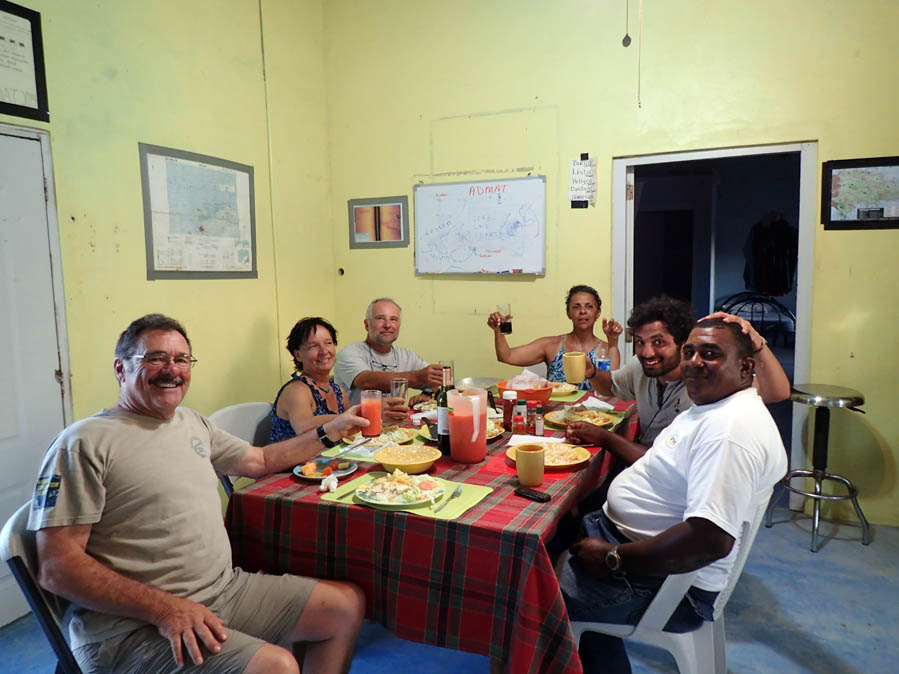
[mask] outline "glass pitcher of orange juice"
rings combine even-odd
[[[448,392],[450,450],[451,459],[463,463],[474,463],[484,460],[486,453],[486,437],[487,391],[479,388],[469,388],[462,390],[452,390]]]

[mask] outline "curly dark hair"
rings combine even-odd
[[[597,304],[597,308],[601,311],[602,302],[600,297],[595,289],[590,286],[581,284],[573,286],[568,291],[565,302],[566,311],[569,309],[571,300],[574,294],[579,293],[587,293],[593,296]]]
[[[176,320],[159,313],[152,313],[141,317],[133,321],[119,336],[115,350],[115,358],[124,359],[134,355],[140,335],[144,332],[152,330],[176,331],[182,335],[190,348],[190,341],[183,326]]]
[[[725,321],[723,318],[715,317],[697,321],[694,328],[703,328],[726,329],[730,331],[734,337],[734,341],[737,347],[738,355],[741,358],[752,357],[755,353],[751,339],[748,334],[744,333],[738,323]]]
[[[301,347],[314,332],[316,327],[320,326],[326,329],[330,334],[335,347],[337,344],[337,332],[331,323],[321,317],[306,317],[297,322],[291,331],[287,338],[286,348],[293,358],[297,371],[302,372],[302,364],[294,355],[294,351]]]
[[[686,301],[662,295],[650,299],[633,308],[627,324],[633,331],[648,323],[659,321],[664,323],[677,345],[681,346],[686,340],[696,321],[695,315],[690,304]]]

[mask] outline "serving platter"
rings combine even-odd
[[[591,456],[590,452],[583,447],[578,446],[565,443],[557,443],[546,442],[533,444],[542,444],[544,448],[544,468],[558,469],[571,468],[581,465],[589,460]],[[515,463],[516,455],[515,447],[507,447],[506,456]]]
[[[555,410],[545,415],[545,421],[559,427],[564,427],[569,423],[575,421],[585,421],[599,427],[609,426],[615,423],[616,419],[610,415],[596,410],[588,409],[574,410],[569,408],[567,409]]]
[[[497,420],[488,418],[487,423],[487,429],[486,440],[490,441],[502,435],[504,431],[501,420]],[[429,427],[424,423],[418,431],[418,434],[423,438],[432,442],[436,442],[437,438],[431,436]]]

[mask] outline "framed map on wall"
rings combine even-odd
[[[825,229],[876,229],[899,228],[899,156],[823,162],[822,170],[822,194],[821,217]]]
[[[139,143],[146,244],[147,279],[228,278],[256,278],[255,208],[253,167],[225,160],[175,149]]]

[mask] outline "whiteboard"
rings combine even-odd
[[[423,185],[416,185],[414,191],[415,266],[417,274],[523,273],[528,274],[544,274],[546,233],[545,176]]]

